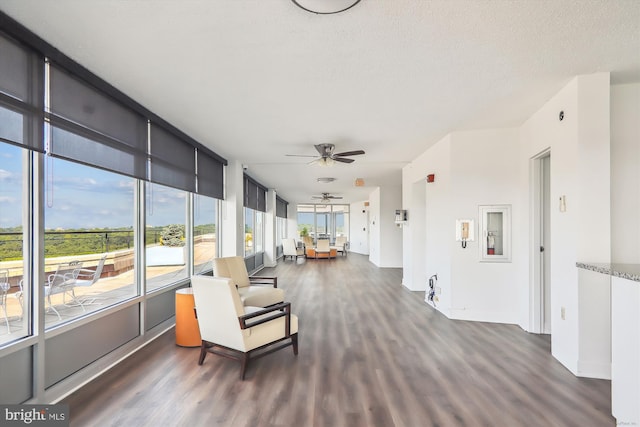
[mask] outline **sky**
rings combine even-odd
[[[45,156],[45,228],[50,229],[132,227],[134,223],[135,211],[134,201],[135,179],[70,162]],[[8,144],[0,143],[0,228],[13,227],[21,225],[22,199],[22,157],[23,149]],[[147,203],[147,226],[157,226],[185,223],[186,192],[154,184],[147,184],[148,198],[152,203]],[[214,223],[213,211],[216,206],[212,198],[210,203],[201,203],[196,205],[196,223]]]

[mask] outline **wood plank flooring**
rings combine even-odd
[[[528,334],[517,326],[449,320],[424,302],[424,292],[409,292],[401,286],[401,269],[378,269],[363,256],[353,253],[335,260],[304,260],[280,262],[276,268],[263,270],[262,275],[278,275],[278,280],[299,319],[300,352],[296,358],[290,347],[249,364],[245,381],[239,381],[239,363],[209,354],[201,367],[197,365],[199,349],[176,347],[172,329],[107,373],[68,397],[64,402],[70,405],[71,426],[442,426],[615,426],[615,420],[611,415],[610,381],[576,378],[550,355],[550,336]]]

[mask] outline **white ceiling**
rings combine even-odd
[[[547,0],[497,1],[362,0],[356,7],[337,15],[313,15],[298,8],[289,0],[0,0],[0,9],[123,92],[229,160],[248,165],[248,174],[292,203],[312,201],[311,196],[327,191],[344,197],[346,202],[365,200],[374,186],[389,182],[400,183],[402,167],[447,134],[455,130],[518,126],[575,75],[611,70],[612,84],[640,82],[640,0]],[[314,143],[336,143],[336,151],[366,150],[366,155],[354,157],[355,163],[327,168],[305,164],[311,159],[289,157],[285,154],[315,154]],[[333,184],[320,184],[315,180],[324,175],[338,178]],[[363,177],[367,186],[356,189],[354,179]]]

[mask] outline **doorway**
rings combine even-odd
[[[532,331],[543,334],[552,334],[551,315],[551,205],[551,155],[551,151],[547,150],[533,159],[533,197],[534,227],[533,234],[534,238],[533,247],[533,284]]]

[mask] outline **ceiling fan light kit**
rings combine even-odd
[[[320,166],[327,167],[333,166],[335,164],[335,160],[329,157],[323,157],[314,162]]]

